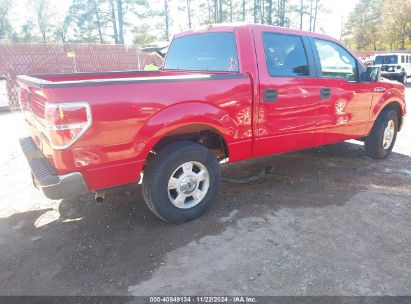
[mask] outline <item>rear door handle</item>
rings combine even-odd
[[[265,89],[264,92],[263,101],[266,102],[274,102],[278,100],[278,90],[274,89]]]
[[[323,99],[329,99],[331,96],[331,89],[329,88],[324,87],[320,89],[320,98]]]
[[[385,88],[381,87],[376,87],[375,89],[374,87],[374,92],[382,92],[386,90]]]

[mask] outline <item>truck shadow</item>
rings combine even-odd
[[[226,229],[242,219],[276,214],[281,208],[320,208],[332,205],[342,206],[358,193],[372,187],[398,187],[402,183],[409,184],[411,178],[401,170],[411,167],[411,157],[394,152],[385,160],[374,160],[365,156],[362,145],[352,141],[288,154],[259,158],[232,165],[223,169],[224,175],[234,179],[254,174],[267,165],[272,165],[275,170],[258,180],[247,184],[223,183],[218,201],[202,218],[182,225],[168,225],[157,219],[144,204],[140,185],[129,185],[108,191],[105,203],[98,205],[90,194],[73,199],[64,199],[59,206],[59,215],[56,220],[37,228],[35,224],[39,217],[53,210],[49,208],[16,214],[0,220],[0,229],[7,232],[0,241],[3,245],[2,266],[0,290],[1,294],[60,295],[127,295],[128,287],[150,279],[154,271],[166,262],[167,253],[207,236],[220,234]]]

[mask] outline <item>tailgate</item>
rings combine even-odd
[[[28,128],[29,134],[39,149],[52,163],[50,147],[46,136],[47,132],[45,121],[45,113],[44,111],[47,100],[46,93],[44,90],[37,88],[33,88],[26,84],[20,83],[20,88],[19,97],[21,109],[24,115],[25,121]]]

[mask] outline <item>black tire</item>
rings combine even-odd
[[[383,110],[375,122],[370,135],[365,138],[365,150],[368,156],[378,159],[382,159],[386,157],[391,151],[394,145],[397,136],[398,126],[398,113],[393,110]],[[394,124],[394,133],[392,141],[389,147],[384,147],[384,136],[385,130],[391,120]]]
[[[190,221],[199,217],[205,212],[216,199],[219,189],[221,177],[220,167],[217,159],[211,151],[205,147],[193,142],[187,141],[178,141],[165,146],[151,158],[145,169],[143,179],[143,195],[146,203],[150,210],[161,219],[170,223],[178,223]],[[195,162],[200,163],[208,170],[209,182],[208,190],[198,204],[190,208],[184,209],[178,207],[173,204],[169,196],[168,181],[175,171],[180,166],[187,162]]]
[[[404,71],[404,75],[402,77],[401,82],[405,85],[407,82],[407,75]]]

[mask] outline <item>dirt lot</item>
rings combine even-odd
[[[223,170],[226,177],[237,178],[254,174],[269,164],[274,166],[274,172],[257,181],[242,185],[224,182],[218,201],[204,217],[191,223],[176,226],[164,224],[150,213],[143,202],[140,185],[132,185],[108,191],[104,205],[95,204],[92,194],[69,200],[57,201],[47,200],[32,186],[27,165],[18,146],[17,137],[24,135],[21,113],[2,113],[0,117],[1,141],[0,158],[1,169],[0,216],[0,295],[149,295],[153,294],[226,295],[242,294],[265,295],[411,295],[411,118],[407,122],[389,159],[378,161],[365,157],[361,143],[353,141],[289,154],[262,158],[237,164]],[[408,100],[411,100],[411,88],[407,88]]]

